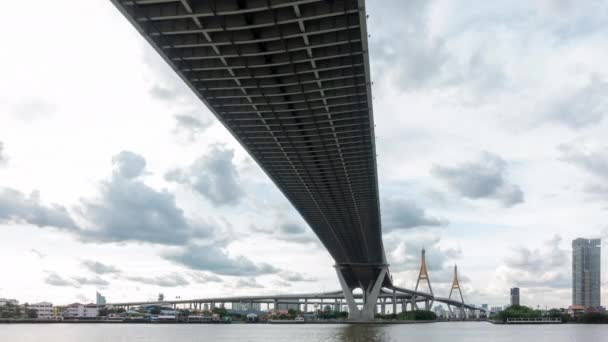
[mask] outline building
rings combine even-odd
[[[52,303],[46,302],[39,302],[41,303],[31,304],[27,308],[30,309],[35,310],[37,313],[37,318],[40,319],[53,319],[54,317],[54,311]]]
[[[261,305],[260,303],[250,302],[233,302],[231,307],[233,310],[240,311],[252,310],[261,311]]]
[[[98,313],[97,304],[86,304],[74,303],[67,306],[65,311],[63,313],[64,318],[93,318],[97,317]]]
[[[8,304],[12,305],[16,305],[15,306],[19,304],[19,301],[15,299],[0,298],[0,306],[4,306]]]
[[[99,292],[96,292],[96,304],[99,305],[104,305],[106,304],[106,300],[105,296],[101,295]]]
[[[569,307],[567,311],[570,316],[573,317],[577,317],[581,316],[585,313],[585,309],[583,306],[579,305],[573,305]]]
[[[512,306],[516,305],[519,306],[520,304],[520,289],[516,287],[510,289],[510,305]]]
[[[498,313],[503,311],[503,307],[498,306],[494,306],[490,308],[490,313],[493,314],[498,314]]]
[[[579,238],[572,241],[572,306],[581,306],[585,308],[593,308],[601,306],[600,294],[601,290],[601,239],[589,239]]]

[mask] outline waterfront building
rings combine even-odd
[[[278,303],[278,305],[276,309],[281,310],[289,310],[300,311],[300,304],[292,303],[287,303],[289,304],[283,303]],[[331,311],[330,309],[329,311]]]
[[[520,303],[520,289],[516,287],[510,289],[510,304],[511,306],[518,305],[519,307]]]
[[[260,303],[250,302],[235,302],[231,305],[232,310],[241,311],[253,310],[260,311],[261,309],[261,305]]]
[[[589,239],[579,238],[572,241],[572,306],[581,306],[585,308],[593,308],[601,306],[600,294],[601,290],[601,239]]]
[[[567,311],[570,316],[573,317],[578,317],[584,314],[585,313],[585,309],[583,306],[579,305],[573,305],[569,307]]]
[[[39,302],[41,303],[29,304],[28,308],[36,311],[37,313],[37,318],[40,319],[53,319],[54,317],[54,311],[52,303],[46,302]]]
[[[93,318],[97,317],[98,313],[97,304],[88,304],[74,303],[67,306],[65,311],[63,313],[64,318]]]

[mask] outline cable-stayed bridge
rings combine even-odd
[[[371,319],[382,288],[393,288],[382,241],[374,133],[374,127],[365,7],[365,0],[111,0],[114,4],[244,147],[268,175],[307,222],[336,262],[336,270],[352,319]],[[352,293],[355,288],[363,289],[363,305],[357,305]]]

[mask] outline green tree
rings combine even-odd
[[[417,321],[428,320],[436,320],[437,318],[435,313],[431,311],[423,310],[416,310],[414,311],[407,311],[397,314],[397,319],[402,320],[413,320]]]
[[[32,309],[28,309],[27,308],[26,313],[27,318],[33,319],[38,318],[38,314],[37,310]]]
[[[583,323],[591,324],[604,323],[608,323],[608,316],[604,313],[599,313],[596,312],[592,313],[585,313],[579,320]]]
[[[109,310],[107,308],[103,307],[98,310],[98,312],[97,316],[100,317],[107,317],[109,313]]]
[[[524,306],[517,305],[513,305],[502,311],[497,315],[497,320],[505,322],[510,318],[539,318],[542,316],[542,312],[539,310],[535,310],[531,308]]]
[[[212,309],[212,313],[214,314],[218,314],[221,317],[229,316],[228,315],[227,309],[226,309],[222,307],[216,307]]]

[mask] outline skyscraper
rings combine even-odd
[[[96,292],[96,304],[99,305],[104,305],[106,304],[106,300],[105,296],[101,295],[99,292]]]
[[[516,287],[510,289],[510,304],[511,306],[518,305],[519,307],[520,303],[520,289]]]
[[[579,238],[572,241],[572,305],[579,305],[587,308],[600,306],[601,276],[600,272],[601,266],[601,239],[587,239]]]

